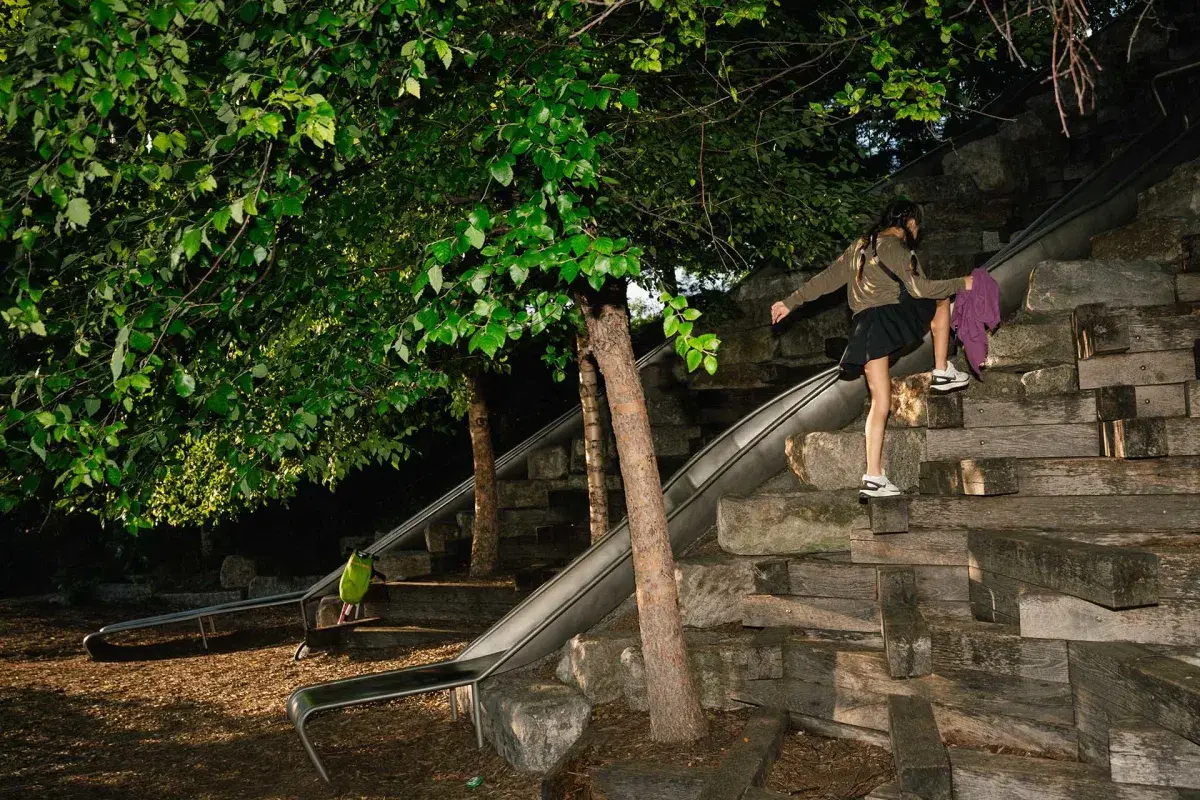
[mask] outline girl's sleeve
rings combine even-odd
[[[782,302],[789,311],[793,310],[802,303],[809,302],[838,289],[846,285],[852,275],[854,266],[851,254],[855,248],[851,247],[824,270],[810,279],[795,292],[785,298]]]
[[[943,280],[933,280],[916,273],[913,269],[910,250],[899,240],[892,236],[880,237],[877,248],[879,260],[902,280],[907,290],[914,298],[927,299],[940,299],[947,298],[965,289],[966,278],[958,278]]]

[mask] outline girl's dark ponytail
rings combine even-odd
[[[919,229],[922,221],[922,213],[919,204],[905,198],[896,197],[892,199],[885,208],[879,218],[860,241],[861,245],[855,279],[856,285],[860,282],[867,258],[867,247],[869,246],[873,255],[877,255],[877,242],[879,233],[890,228],[896,227],[902,230],[911,255],[911,268],[915,274],[917,268],[915,251],[918,245],[918,238],[914,237],[908,227],[909,220],[916,222]]]

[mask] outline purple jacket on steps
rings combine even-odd
[[[972,272],[973,288],[969,291],[960,291],[955,298],[951,321],[951,325],[964,348],[966,356],[972,370],[978,375],[982,364],[986,359],[988,351],[988,340],[987,331],[996,329],[1000,321],[999,298],[999,285],[986,269],[979,267]]]

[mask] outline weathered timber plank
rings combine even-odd
[[[1164,384],[1162,385],[1136,387],[1136,414],[1138,418],[1181,417],[1187,416],[1187,401],[1184,384]]]
[[[1200,417],[1200,380],[1186,382],[1185,387],[1187,415],[1193,418]]]
[[[908,532],[908,498],[900,496],[888,498],[873,498],[869,500],[868,506],[871,531],[876,534],[891,534]]]
[[[1119,323],[1126,328],[1126,337],[1129,343],[1128,353],[1166,351],[1189,348],[1200,336],[1200,302],[1182,302],[1171,305],[1122,310],[1118,315]]]
[[[872,535],[870,531],[851,530],[851,554],[855,563],[926,565],[954,565],[965,566],[967,561],[966,534],[965,529],[960,531],[934,531],[928,530],[899,534]]]
[[[1009,577],[979,569],[978,566],[970,566],[969,571],[969,587],[972,612],[977,620],[996,623],[1011,624],[1019,624],[1019,597],[1026,585]]]
[[[910,566],[883,566],[876,568],[877,580],[877,596],[881,605],[914,605],[916,601],[916,575]]]
[[[1095,422],[1097,410],[1096,399],[1092,393],[1076,393],[1012,400],[999,400],[963,398],[963,425],[967,428],[1028,426],[1039,425],[1084,424]]]
[[[745,680],[739,688],[730,693],[731,698],[744,704],[786,711],[877,731],[887,731],[886,695],[869,691],[858,691],[828,683],[812,683],[791,679]]]
[[[1015,462],[1019,491],[1022,496],[1195,494],[1200,493],[1200,457],[1181,457],[1150,460],[1121,460],[1105,458],[1020,460]]]
[[[884,733],[870,728],[865,728],[789,711],[789,718],[793,727],[811,734],[832,738],[850,739],[886,749],[890,748],[890,737]]]
[[[1200,504],[1190,495],[1067,497],[1028,497],[1018,495],[1005,497],[964,498],[944,497],[915,497],[910,507],[910,529],[961,530],[980,527],[982,523],[994,530],[1060,529],[1077,531],[1134,530],[1200,530]]]
[[[931,674],[933,669],[930,631],[921,612],[913,605],[889,604],[880,606],[880,617],[890,675],[896,678],[908,678]]]
[[[874,601],[839,598],[758,595],[747,595],[742,602],[743,624],[748,627],[794,627],[866,632],[879,632],[878,606]]]
[[[1200,668],[1180,660],[1158,655],[1145,647],[1134,644],[1117,642],[1078,642],[1068,643],[1071,682],[1077,695],[1085,691],[1097,718],[1108,713],[1109,721],[1128,716],[1141,717],[1192,741],[1200,740]]]
[[[693,767],[685,767],[652,763],[624,761],[597,766],[593,771],[593,779],[597,788],[606,800],[642,800],[653,797],[657,800],[697,800],[714,773],[712,769]]]
[[[965,669],[976,670],[998,675],[1062,683],[1068,682],[1067,647],[1065,641],[1057,640],[1028,639],[1021,637],[1017,626],[946,618],[928,618],[932,636],[933,667],[936,672]]]
[[[983,428],[932,430],[927,432],[927,458],[931,461],[965,459],[1085,457],[1100,455],[1098,438],[1095,423],[1084,424],[1012,426],[997,428]]]
[[[1081,360],[1098,355],[1125,352],[1129,346],[1127,328],[1121,326],[1116,314],[1104,303],[1079,305],[1072,314],[1072,325],[1076,346],[1077,358]]]
[[[794,559],[788,564],[789,594],[818,597],[835,597],[868,600],[876,600],[876,577],[875,568],[869,565],[836,563],[818,559]]]
[[[1007,576],[1021,582],[1047,588],[1113,609],[1123,609],[1151,605],[1159,602],[1158,559],[1153,553],[1130,548],[1117,548],[1046,537],[1028,533],[983,531],[969,531],[968,544],[972,564],[983,570]]]
[[[912,567],[916,577],[917,597],[919,603],[934,601],[949,603],[959,603],[969,601],[967,569],[963,566],[943,566],[917,565]]]
[[[1127,712],[1113,706],[1104,698],[1096,694],[1088,685],[1074,685],[1073,690],[1075,717],[1078,741],[1078,760],[1100,767],[1107,773],[1109,769],[1109,746],[1108,735],[1112,719],[1125,717]]]
[[[1181,800],[1177,790],[1167,788],[1114,784],[1097,768],[1084,764],[956,749],[950,752],[956,800]]]
[[[1076,759],[1079,745],[1077,731],[1072,724],[1065,722],[1054,724],[996,712],[949,707],[935,704],[934,713],[943,741],[951,747],[972,747],[1001,748],[1007,751],[1049,758]]]
[[[1150,550],[1159,557],[1160,599],[1200,599],[1200,547],[1186,547],[1152,546]],[[1200,537],[1195,537],[1196,544],[1200,544]]]
[[[1135,418],[1119,420],[1105,421],[1100,422],[1101,454],[1108,457],[1130,459],[1149,458],[1156,459],[1168,456],[1168,442],[1166,426],[1166,420],[1154,418]]]
[[[1167,435],[1169,456],[1189,456],[1200,455],[1200,417],[1192,417],[1185,419],[1164,419]]]
[[[1126,385],[1104,386],[1096,390],[1097,418],[1101,421],[1108,421],[1133,418],[1137,417],[1137,387]]]
[[[1011,459],[967,459],[950,461],[923,461],[920,466],[919,490],[921,494],[930,495],[995,496],[1017,493],[1019,488],[1015,461]]]
[[[912,792],[927,800],[952,800],[951,771],[948,752],[940,737],[931,705],[928,701],[916,697],[890,696],[888,700],[889,727],[893,757],[902,790]]]
[[[931,394],[926,399],[928,429],[946,429],[961,428],[964,423],[962,397],[956,394],[946,395]]]
[[[1116,782],[1189,788],[1200,788],[1200,745],[1146,721],[1134,718],[1117,721],[1109,730],[1109,759],[1112,780]]]
[[[767,710],[758,712],[752,716],[743,729],[741,737],[734,742],[700,795],[700,800],[740,800],[748,787],[761,786],[780,752],[787,725],[786,715],[778,711]]]
[[[786,594],[790,592],[790,560],[783,558],[755,561],[753,568],[754,594]]]
[[[1019,596],[1021,636],[1033,638],[1064,639],[1089,642],[1116,641],[1187,646],[1200,644],[1200,600],[1165,600],[1152,607],[1113,611],[1071,596],[1028,589]]]
[[[1146,385],[1183,383],[1197,378],[1193,352],[1190,348],[1157,352],[1135,353],[1099,356],[1078,362],[1079,385],[1081,390],[1094,389],[1104,386],[1123,385],[1141,386]]]

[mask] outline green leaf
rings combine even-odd
[[[129,342],[130,347],[141,352],[146,352],[150,350],[153,345],[153,340],[149,335],[142,331],[133,330],[130,335]]]
[[[666,337],[670,337],[674,335],[678,329],[678,317],[673,314],[667,314],[664,318],[663,324],[664,334]]]
[[[492,177],[502,185],[506,186],[510,185],[513,179],[513,172],[512,168],[509,164],[502,162],[497,162],[491,166],[490,171]]]
[[[268,367],[264,364],[256,364],[251,371],[254,378],[265,378],[268,374]]]
[[[36,416],[37,420],[45,429],[57,424],[57,419],[53,413],[46,411],[41,411]]]
[[[440,293],[443,285],[443,272],[441,266],[434,266],[428,270],[429,282],[435,293]]]
[[[101,405],[101,401],[97,398],[92,397],[85,399],[84,403],[85,409],[88,416],[95,416],[100,409]]]
[[[627,90],[621,93],[620,98],[621,103],[626,107],[632,110],[637,110],[638,106],[638,96],[636,92],[632,90]]]
[[[112,93],[109,89],[105,88],[95,93],[92,97],[92,103],[102,118],[106,118],[113,106],[114,100]]]
[[[620,77],[617,73],[610,72],[602,76],[599,81],[599,84],[603,86],[610,86],[615,84],[619,81]]]
[[[86,227],[90,221],[91,210],[88,201],[84,198],[78,197],[70,200],[67,206],[66,214],[68,219],[73,223],[81,227]]]
[[[704,356],[703,364],[704,368],[709,375],[713,375],[716,372],[718,365],[717,359],[711,355]]]
[[[703,357],[703,353],[698,350],[690,350],[687,355],[686,358],[687,367],[689,372],[694,372],[701,364]]]
[[[120,377],[124,370],[124,361],[127,350],[127,345],[132,329],[130,325],[126,325],[119,330],[110,361],[110,366],[112,377],[114,384]]]
[[[202,238],[202,231],[198,228],[193,228],[185,232],[182,238],[182,244],[185,255],[190,260],[198,253],[201,246]]]
[[[186,372],[178,369],[175,374],[175,384],[177,392],[181,397],[189,397],[194,393],[196,386],[196,382],[194,377]]]
[[[485,241],[485,237],[484,233],[473,225],[467,228],[466,233],[467,239],[474,248],[479,249],[483,247]],[[434,290],[437,291],[436,285]]]
[[[407,93],[419,99],[421,95],[421,87],[419,81],[415,78],[410,76],[405,81],[405,89]]]
[[[701,312],[695,308],[686,308],[683,313],[684,320],[693,321],[697,319],[701,316]]]

